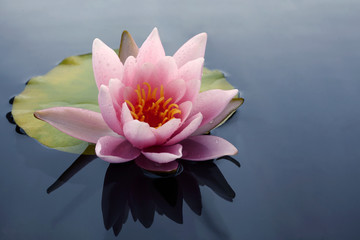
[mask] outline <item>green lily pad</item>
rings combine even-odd
[[[15,121],[30,137],[34,138],[44,145],[64,152],[94,154],[94,149],[91,144],[71,137],[61,132],[45,122],[35,118],[33,114],[36,110],[60,106],[77,107],[100,112],[97,99],[98,93],[92,70],[92,54],[84,54],[86,55],[73,56],[66,58],[57,66],[45,75],[32,78],[28,83],[22,93],[16,96],[13,105],[12,113]],[[233,86],[227,82],[223,74],[217,70],[211,70],[204,68],[201,91],[212,89],[225,89],[223,90],[233,89]],[[242,100],[237,98],[238,105],[231,114],[241,105]]]

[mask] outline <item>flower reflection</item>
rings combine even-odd
[[[130,212],[135,222],[139,220],[146,229],[151,226],[154,220],[155,212],[165,216],[178,223],[183,223],[182,209],[184,200],[194,213],[201,216],[202,208],[201,194],[199,186],[207,186],[224,199],[230,201],[235,197],[235,193],[230,186],[214,162],[211,161],[192,163],[181,161],[182,171],[172,176],[158,177],[149,177],[148,173],[140,168],[132,162],[125,164],[110,164],[106,173],[103,190],[102,203],[102,207],[104,222],[106,229],[113,228],[115,236],[121,231],[122,227],[126,222]]]
[[[206,186],[213,190],[216,194],[228,201],[232,201],[235,196],[235,193],[215,163],[216,161],[191,162],[180,160],[178,170],[174,172],[153,172],[145,170],[134,161],[121,164],[110,164],[107,170],[104,181],[102,196],[102,211],[105,228],[108,230],[112,228],[115,235],[119,234],[123,226],[126,222],[130,213],[135,221],[139,220],[144,227],[148,228],[153,224],[155,213],[166,216],[170,219],[177,223],[183,223],[183,202],[185,202],[194,213],[200,216],[202,212],[202,200],[199,186]],[[80,155],[72,164],[47,190],[49,194],[60,187],[97,157],[94,155]],[[222,157],[233,162],[240,167],[239,162],[230,157]]]

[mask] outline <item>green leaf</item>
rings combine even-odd
[[[30,137],[34,138],[44,145],[62,151],[76,153],[94,154],[92,144],[71,137],[61,132],[50,125],[42,121],[35,118],[33,114],[36,110],[59,106],[68,106],[82,108],[100,112],[97,99],[98,93],[93,74],[92,65],[92,54],[86,54],[78,56],[72,56],[65,59],[57,66],[45,75],[32,78],[28,83],[22,93],[16,96],[13,105],[12,113],[15,121]],[[223,90],[233,89],[233,86],[227,82],[223,74],[217,70],[212,71],[204,68],[201,91],[205,91],[211,89],[225,89]]]

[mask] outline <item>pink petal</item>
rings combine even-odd
[[[203,125],[194,132],[193,135],[199,135],[208,132],[219,125],[220,124],[225,120],[226,120],[229,115],[233,112],[242,104],[244,100],[242,98],[238,98],[236,99],[232,99],[222,112],[213,120]]]
[[[169,139],[174,132],[178,129],[181,123],[181,120],[176,118],[174,118],[167,122],[163,125],[156,129],[154,128],[152,128],[153,132],[155,135],[157,140],[156,144],[158,145],[162,144]]]
[[[179,142],[183,140],[189,136],[195,131],[196,131],[200,124],[201,124],[203,117],[201,113],[198,113],[187,120],[181,127],[176,135],[167,142],[166,143],[165,145],[172,145]]]
[[[160,163],[167,163],[175,160],[182,157],[182,147],[179,143],[171,146],[157,146],[145,149],[142,150],[142,154],[149,159],[155,162]]]
[[[37,111],[34,114],[35,117],[41,120],[45,121],[53,126],[59,130],[71,136],[87,142],[96,143],[98,139],[104,136],[111,135],[116,136],[117,134],[112,131],[108,126],[103,119],[102,115],[99,113],[84,109],[68,107],[55,107]]]
[[[169,172],[173,171],[177,169],[179,164],[178,163],[177,161],[173,161],[168,163],[165,163],[161,164],[150,160],[145,157],[146,156],[140,155],[139,157],[135,159],[135,163],[140,167],[146,170],[156,172]]]
[[[210,90],[200,93],[197,97],[193,105],[192,111],[190,115],[191,116],[199,112],[201,112],[203,116],[203,120],[200,126],[204,125],[208,123],[217,117],[226,107],[233,97],[239,93],[237,89],[228,90],[224,90],[214,89],[215,90]]]
[[[123,125],[128,122],[134,120],[128,107],[126,102],[125,101],[122,105],[121,117],[121,121],[122,125]]]
[[[182,66],[179,70],[179,78],[184,79],[186,82],[194,80],[201,80],[202,76],[203,66],[204,62],[204,58],[198,58],[188,62]]]
[[[93,52],[92,59],[94,76],[99,89],[102,84],[107,85],[111,78],[116,78],[121,80],[123,75],[123,66],[118,56],[113,49],[110,48],[99,39],[95,39],[93,43]]]
[[[132,83],[132,87],[136,89],[138,84],[141,86],[139,87],[144,87],[143,83],[145,82],[149,83],[152,87],[153,88],[160,86],[159,81],[156,77],[154,73],[155,68],[153,64],[151,63],[146,63],[137,69],[135,76]]]
[[[148,123],[137,121],[139,120],[134,120],[124,123],[123,127],[123,131],[126,138],[126,139],[132,143],[132,145],[140,149],[146,148],[151,146],[155,144],[157,139],[155,135],[152,131]]]
[[[179,109],[181,110],[181,120],[183,123],[187,119],[190,114],[192,110],[192,103],[191,101],[188,101],[184,102],[179,105]]]
[[[158,32],[157,28],[154,28],[153,30],[148,37],[144,42],[140,48],[136,60],[137,58],[137,63],[141,65],[147,62],[155,64],[160,59],[165,56],[165,52],[162,45]]]
[[[108,87],[104,85],[101,85],[98,97],[99,106],[104,120],[107,124],[112,130],[120,135],[123,135],[123,132],[121,128],[121,124],[117,116],[117,114],[113,104],[113,101],[111,97],[110,92]]]
[[[198,58],[196,59],[188,62],[179,69],[179,78],[183,79],[186,83],[186,92],[183,97],[181,101],[193,101],[195,97],[196,97],[200,90],[202,74],[204,59],[205,58]]]
[[[201,84],[201,80],[192,80],[194,81],[190,81],[186,82],[186,91],[182,99],[180,100],[185,101],[191,101],[193,102],[199,93],[200,91]]]
[[[191,137],[190,137],[182,141],[180,145],[183,145],[183,154],[182,158],[184,159],[197,161],[206,160],[212,159],[227,155],[234,155],[238,152],[236,148],[230,143],[224,139],[216,136],[208,135],[200,135]]]
[[[189,40],[181,47],[178,50],[174,55],[173,57],[174,57],[179,68],[181,67],[188,62],[195,59],[199,58],[203,58],[205,54],[206,43],[207,39],[207,35],[206,33],[202,33],[195,36]]]
[[[100,138],[97,143],[95,150],[98,157],[99,157],[105,161],[112,163],[120,163],[129,161],[134,159],[140,155],[140,150],[136,148],[135,148],[124,138],[120,136],[116,137],[112,136],[107,136]]]
[[[132,85],[132,83],[134,79],[137,68],[137,65],[136,60],[133,56],[129,56],[126,60],[124,64],[123,82],[124,85],[127,86]]]
[[[184,95],[186,92],[186,83],[181,79],[176,79],[178,80],[174,80],[167,83],[166,87],[164,87],[164,93],[165,99],[172,98],[171,104],[172,103],[176,103],[181,99],[182,99]]]
[[[161,83],[166,83],[170,81],[175,80],[178,78],[178,68],[175,61],[173,57],[169,56],[165,56],[158,61],[155,66],[155,74]]]
[[[135,102],[138,98],[137,94],[134,89],[135,88],[131,87],[127,86],[122,89],[122,97],[121,95],[122,101],[129,100],[131,102]]]
[[[124,101],[122,97],[123,97],[122,94],[124,87],[124,86],[120,80],[118,79],[110,79],[108,86],[109,92],[114,105],[115,110],[117,110],[120,106],[120,104]]]

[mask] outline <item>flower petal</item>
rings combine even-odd
[[[204,58],[198,58],[188,62],[182,66],[179,70],[179,78],[184,79],[186,82],[194,80],[201,80],[203,68],[204,60]]]
[[[121,106],[121,104],[124,100],[122,94],[124,88],[125,88],[121,81],[118,79],[110,79],[108,86],[109,92],[114,105],[115,110]]]
[[[101,85],[98,97],[99,106],[104,120],[107,124],[112,130],[120,135],[123,135],[123,132],[121,128],[121,124],[117,116],[117,114],[113,104],[113,101],[111,97],[110,92],[108,87],[104,85]]]
[[[202,121],[203,117],[201,113],[199,113],[193,116],[184,123],[179,130],[178,133],[167,142],[166,141],[165,145],[172,145],[179,142],[183,140],[189,136],[198,128]]]
[[[189,116],[192,110],[192,105],[193,105],[191,101],[185,101],[187,102],[182,102],[179,106],[180,111],[181,109],[181,121],[183,122],[187,121],[186,120]]]
[[[200,90],[201,84],[201,80],[192,80],[194,81],[190,81],[186,82],[186,91],[181,101],[189,101],[193,102],[198,95]]]
[[[152,147],[145,149],[142,150],[142,154],[149,159],[155,162],[160,163],[167,163],[175,160],[182,157],[182,147],[179,143],[174,145],[168,146],[158,146]]]
[[[179,68],[181,67],[188,62],[195,59],[204,57],[205,53],[206,44],[207,38],[207,34],[205,33],[200,33],[189,40],[181,47],[176,52],[173,57],[174,57]]]
[[[126,102],[125,101],[122,105],[121,114],[121,121],[122,125],[123,125],[128,122],[134,120],[128,107]]]
[[[172,103],[178,103],[179,100],[183,98],[183,97],[186,92],[186,83],[181,79],[177,79],[167,83],[166,87],[164,90],[165,99],[172,98],[171,104]]]
[[[108,85],[109,80],[112,78],[122,79],[123,73],[123,66],[118,56],[113,49],[110,48],[99,39],[95,39],[93,43],[92,56],[93,69],[94,75],[98,89],[103,84]]]
[[[112,131],[108,126],[103,119],[102,115],[99,113],[84,109],[68,107],[55,107],[37,111],[34,114],[35,117],[46,122],[50,124],[59,130],[71,136],[81,140],[93,143],[96,143],[100,137],[111,135],[116,136],[117,134]]]
[[[162,144],[169,139],[174,132],[178,129],[181,123],[181,120],[177,118],[174,118],[167,122],[163,125],[156,129],[155,128],[151,128],[157,139],[157,140],[156,144],[158,145]]]
[[[214,128],[215,128],[222,124],[222,122],[226,120],[227,118],[231,116],[233,112],[235,112],[238,107],[240,107],[244,100],[243,98],[235,98],[237,99],[232,99],[222,112],[213,120],[203,125],[194,132],[193,135],[199,135],[208,132]]]
[[[183,97],[181,101],[193,101],[195,97],[196,97],[200,90],[202,74],[203,68],[204,58],[198,58],[196,59],[188,62],[180,68],[178,74],[179,74],[179,78],[183,79],[186,83],[186,92]]]
[[[137,63],[141,65],[147,62],[151,63],[156,64],[158,60],[165,56],[165,52],[160,39],[157,28],[154,28],[153,30],[148,37],[144,42],[140,48],[136,60],[137,58]]]
[[[181,142],[181,145],[183,145],[183,154],[182,159],[198,161],[211,159],[220,157],[226,155],[234,155],[238,152],[236,148],[229,142],[222,138],[216,136],[208,135],[200,135],[198,136],[193,136],[186,139]]]
[[[161,164],[150,160],[145,157],[146,156],[140,155],[139,157],[135,159],[135,163],[140,167],[146,170],[156,172],[169,172],[173,171],[177,169],[179,164],[178,163],[177,161],[172,161],[168,163],[165,163]]]
[[[129,161],[134,159],[140,155],[140,150],[136,148],[133,147],[126,139],[121,136],[113,137],[115,136],[104,136],[106,137],[101,137],[98,141],[95,149],[97,156],[104,160],[105,161],[112,163],[120,163]]]
[[[124,85],[127,86],[131,85],[135,76],[136,71],[137,69],[137,65],[136,60],[133,56],[129,56],[126,60],[124,64],[123,82]]]
[[[201,112],[203,116],[202,122],[200,126],[204,125],[208,123],[217,117],[226,107],[233,97],[239,93],[237,89],[228,90],[224,90],[214,89],[215,90],[210,90],[200,93],[197,97],[193,106],[190,116],[197,114],[199,112]]]
[[[154,133],[152,131],[148,123],[137,121],[139,120],[132,120],[125,123],[124,123],[123,127],[123,131],[126,138],[129,141],[136,147],[140,149],[141,149],[152,146],[156,143],[156,137]]]
[[[165,56],[158,61],[155,66],[155,75],[159,80],[159,81],[163,83],[163,84],[173,80],[176,80],[178,77],[178,68],[176,63],[173,57],[169,56]]]

